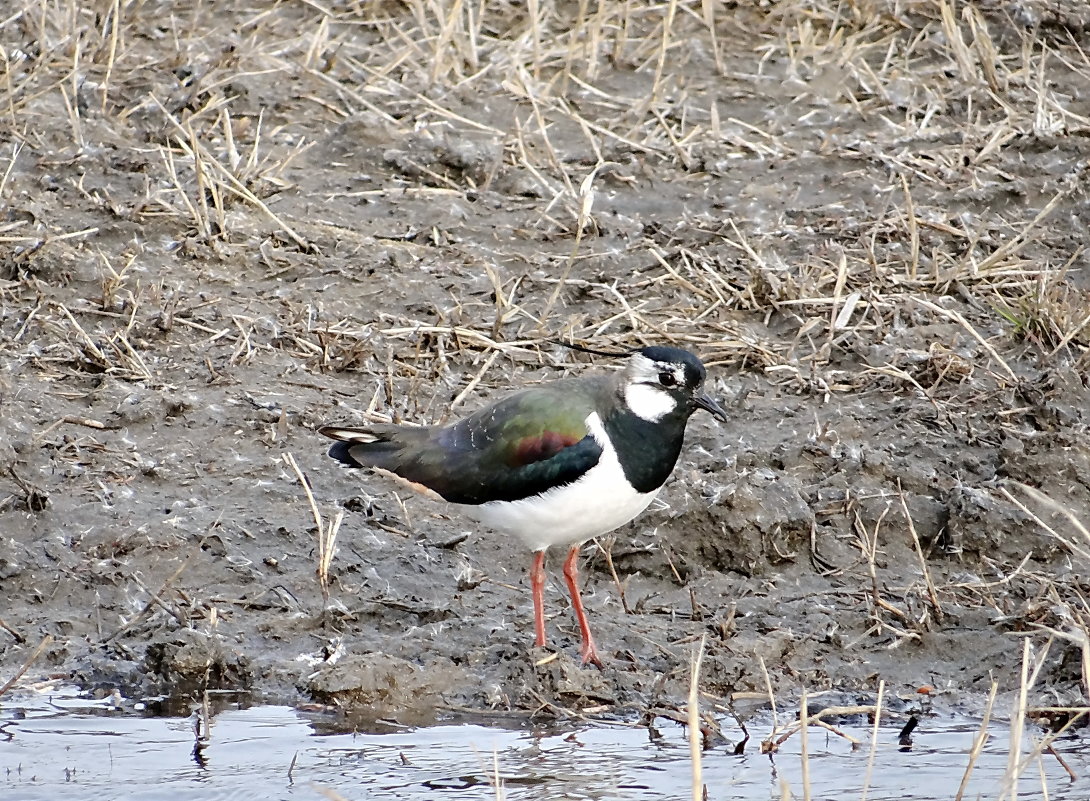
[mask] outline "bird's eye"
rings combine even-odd
[[[676,385],[677,381],[674,373],[668,371],[664,371],[659,374],[659,381],[662,386],[667,387],[672,387]]]

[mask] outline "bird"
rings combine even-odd
[[[321,426],[316,432],[335,440],[327,455],[350,468],[367,468],[402,479],[429,496],[440,499],[484,526],[518,539],[534,553],[529,574],[534,610],[535,646],[547,648],[544,613],[545,553],[552,546],[568,546],[563,572],[580,632],[582,665],[603,666],[587,620],[578,585],[578,556],[583,543],[629,523],[648,507],[665,484],[681,454],[687,421],[697,410],[705,410],[724,423],[728,418],[723,406],[704,392],[707,368],[695,354],[677,347],[654,345],[616,354],[568,344],[572,349],[628,358],[623,370],[560,379],[529,386],[448,425],[418,426],[379,423],[361,427]]]

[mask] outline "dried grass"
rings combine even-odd
[[[711,3],[630,4],[563,10],[536,6],[523,15],[498,6],[467,7],[459,3],[412,3],[405,16],[379,5],[362,18],[356,10],[303,6],[290,33],[306,29],[305,48],[286,45],[284,20],[257,7],[236,32],[216,31],[228,49],[202,66],[201,78],[168,100],[164,91],[132,92],[131,83],[156,81],[154,64],[140,64],[128,50],[147,21],[112,2],[98,27],[73,6],[56,14],[48,1],[26,2],[3,23],[7,34],[32,33],[52,59],[31,58],[17,49],[2,100],[12,121],[28,122],[50,92],[62,92],[80,148],[88,123],[71,97],[91,90],[100,111],[124,123],[145,118],[162,121],[156,149],[163,179],[133,211],[137,219],[161,218],[164,213],[188,220],[196,237],[211,243],[247,234],[231,204],[246,203],[298,249],[311,249],[311,221],[284,219],[260,195],[291,187],[284,177],[314,143],[299,139],[290,147],[261,117],[233,110],[232,79],[293,74],[316,109],[343,119],[363,108],[394,124],[412,109],[417,125],[435,121],[505,134],[454,108],[452,92],[495,84],[513,94],[515,133],[503,144],[507,160],[528,172],[548,195],[546,224],[559,226],[571,245],[559,277],[529,332],[520,317],[490,332],[537,347],[556,324],[551,315],[565,289],[578,283],[585,233],[594,228],[595,176],[625,166],[604,156],[619,144],[663,164],[692,169],[714,151],[771,159],[798,153],[802,138],[787,129],[776,133],[733,115],[722,120],[716,103],[702,109],[678,82],[689,60],[678,43],[700,41],[718,74],[726,73],[732,31],[759,23],[757,18],[718,15]],[[767,235],[756,248],[732,217],[725,220],[763,287],[762,295],[723,279],[719,243],[667,253],[653,241],[637,243],[659,261],[662,270],[605,290],[599,300],[619,307],[615,318],[566,322],[567,333],[584,340],[621,335],[624,329],[701,348],[719,363],[757,362],[774,378],[803,388],[837,387],[844,391],[868,386],[876,372],[820,378],[840,348],[869,331],[888,330],[909,299],[938,316],[956,315],[1009,378],[1013,375],[979,324],[922,296],[964,285],[1014,323],[1017,331],[1053,350],[1086,349],[1084,299],[1057,268],[1023,256],[1056,209],[1069,203],[1079,182],[1075,175],[1023,224],[997,217],[979,219],[975,229],[937,219],[932,198],[972,143],[881,152],[862,140],[845,145],[844,152],[887,164],[904,198],[904,209],[851,228],[827,231],[841,241],[840,257],[784,271]],[[993,186],[1004,146],[1027,131],[1038,135],[1054,116],[1068,135],[1086,124],[1046,86],[1047,53],[1027,36],[1008,29],[996,40],[996,20],[943,1],[937,4],[935,38],[918,22],[926,7],[874,5],[847,15],[816,2],[778,8],[779,28],[758,31],[758,79],[773,58],[784,59],[800,86],[831,70],[845,79],[841,92],[857,110],[891,101],[889,87],[911,75],[916,83],[902,123],[888,122],[902,136],[938,128],[955,101],[975,101],[982,121],[979,147],[971,152],[975,185]],[[816,348],[810,353],[758,344],[727,321],[734,311],[778,312],[796,318]],[[611,60],[651,69],[644,99],[632,107],[598,86],[606,54]],[[596,159],[582,179],[551,140],[565,125],[582,132]],[[628,298],[653,287],[670,291],[676,303],[649,309]],[[1068,74],[1087,76],[1087,61],[1077,49],[1061,50]],[[434,180],[456,191],[475,181],[420,165]],[[903,260],[876,238],[904,232],[910,250]],[[176,42],[192,46],[198,19],[177,18]],[[927,230],[968,244],[969,248],[928,247]],[[892,363],[878,368],[886,378],[912,379]],[[548,213],[557,204],[567,207],[570,224]],[[419,319],[409,327],[417,337],[434,327]],[[866,276],[847,266],[870,263]]]

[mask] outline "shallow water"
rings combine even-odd
[[[663,720],[654,741],[644,728],[597,725],[508,729],[474,724],[442,725],[381,734],[321,733],[327,722],[283,706],[228,707],[215,712],[206,745],[195,751],[195,717],[154,717],[119,711],[69,693],[9,699],[0,712],[0,797],[7,801],[102,798],[154,800],[325,799],[331,790],[345,799],[640,799],[688,799],[692,771],[683,729]],[[882,727],[867,799],[952,799],[963,774],[979,722],[942,714],[922,721],[910,750],[898,746],[899,726]],[[799,737],[794,736],[772,758],[759,754],[754,740],[740,757],[718,747],[704,754],[704,779],[711,799],[774,799],[804,796]],[[866,744],[854,752],[842,738],[811,728],[809,743],[809,777],[812,799],[861,799],[869,755],[869,729],[862,725],[841,727]],[[1008,726],[996,721],[964,798],[996,799],[1001,794],[1008,761]],[[1087,798],[1087,779],[1072,780],[1053,756],[1032,762],[1019,784],[1019,798],[1044,798],[1042,776],[1052,801]],[[1081,736],[1057,740],[1056,749],[1079,777],[1090,775],[1090,755]],[[750,723],[755,740],[768,735],[770,720]],[[503,789],[498,794],[493,779],[498,771]],[[741,737],[724,724],[727,736]],[[1028,741],[1038,733],[1027,728]]]

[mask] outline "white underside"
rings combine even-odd
[[[537,551],[556,545],[573,545],[607,533],[631,521],[647,508],[659,491],[639,493],[627,482],[616,454],[596,412],[586,419],[587,428],[603,450],[599,463],[573,483],[552,489],[539,496],[511,502],[491,502],[475,506],[459,505],[466,514],[493,529],[516,536],[532,550]]]

